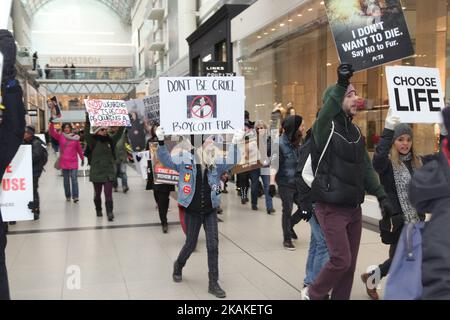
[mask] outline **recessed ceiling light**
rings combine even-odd
[[[289,18],[288,22],[292,22],[294,20],[290,19]]]
[[[313,11],[313,8],[309,8],[308,11]]]
[[[282,23],[278,26],[283,27],[286,25],[283,23]]]
[[[263,37],[261,36],[257,36],[258,39],[261,39]]]
[[[324,5],[324,1],[322,1],[321,0],[320,5]]]
[[[268,35],[268,32],[265,32],[264,35]]]
[[[276,31],[276,29],[274,28],[272,28],[271,31]]]
[[[296,16],[301,17],[302,17],[302,14],[299,14]]]
[[[333,65],[331,63],[327,63],[326,66],[328,67]]]

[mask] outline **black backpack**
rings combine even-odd
[[[45,147],[44,148],[45,144],[41,139],[36,136],[35,137],[34,146],[39,148],[39,169],[42,170],[48,162],[48,152],[46,148]]]

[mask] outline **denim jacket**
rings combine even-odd
[[[276,176],[276,181],[278,185],[289,186],[296,187],[296,175],[298,166],[299,158],[299,147],[295,148],[288,139],[286,135],[283,134],[280,139],[279,144],[279,157],[278,155],[279,163],[279,167],[278,172]]]
[[[189,207],[193,199],[196,188],[196,178],[197,172],[196,167],[195,158],[191,153],[185,152],[180,153],[178,156],[174,157],[171,156],[166,146],[158,146],[158,158],[165,166],[179,172],[178,195],[178,201],[181,206],[185,208]],[[211,199],[214,210],[220,206],[220,185],[221,187],[220,179],[223,174],[235,166],[235,164],[239,162],[239,154],[237,146],[236,144],[233,148],[233,152],[229,151],[227,159],[216,159],[217,164],[212,168],[214,169],[208,171],[208,179],[211,190]]]

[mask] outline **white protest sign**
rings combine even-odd
[[[9,19],[11,11],[12,1],[13,0],[1,0],[0,3],[0,29],[7,29],[8,27]]]
[[[245,94],[245,81],[243,77],[186,77],[182,78],[160,78],[160,107],[161,125],[165,130],[166,134],[171,135],[214,134],[231,134],[238,130],[244,130]]]
[[[31,146],[21,146],[18,151],[11,164],[6,169],[5,174],[2,180],[0,191],[0,206],[3,219],[4,222],[17,221],[29,221],[34,219],[34,216],[30,209],[28,209],[28,204],[33,201],[33,188],[32,165],[32,151]]]
[[[86,109],[89,114],[89,119],[92,126],[115,127],[127,127],[131,126],[130,120],[125,102],[121,100],[85,100]]]
[[[442,118],[441,111],[445,106],[439,71],[437,68],[411,67],[395,66],[397,67],[386,67],[386,76],[388,88],[390,104],[394,114],[400,117],[401,122],[406,123],[442,123]]]

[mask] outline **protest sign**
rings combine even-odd
[[[121,100],[85,100],[86,109],[89,114],[89,120],[92,126],[115,127],[113,126],[122,127],[127,127],[131,126],[130,120],[125,102]]]
[[[153,175],[155,184],[163,184],[178,185],[179,178],[179,174],[178,172],[164,166],[159,160],[157,155],[158,143],[154,143],[150,145],[150,152],[152,168]]]
[[[409,67],[398,66],[396,67],[386,67],[386,76],[389,95],[390,105],[393,110],[395,115],[398,115],[403,123],[442,123],[441,110],[445,107],[444,96],[442,89],[439,71],[437,68]]]
[[[260,158],[257,141],[256,135],[252,136],[254,137],[250,137],[250,140],[246,141],[240,149],[239,147],[239,152],[241,153],[240,158],[240,162],[230,171],[233,175],[251,171],[253,170],[262,168],[263,164],[261,163]]]
[[[3,219],[4,222],[17,221],[29,221],[34,219],[34,215],[28,207],[28,204],[33,201],[33,187],[32,164],[32,153],[31,146],[21,146],[19,149],[10,165],[6,169],[5,174],[2,180],[0,191],[0,206]]]
[[[414,55],[414,51],[400,0],[383,1],[373,0],[360,1],[350,0],[346,1],[338,0],[325,0],[328,18],[341,62],[351,63],[355,71],[359,71],[371,68],[410,56]]]
[[[62,116],[61,111],[61,107],[59,102],[56,96],[54,96],[47,101],[47,104],[49,108],[51,111],[51,115],[56,118],[61,118]]]
[[[171,135],[212,134],[231,134],[238,130],[244,130],[245,94],[244,77],[186,77],[184,78],[160,78],[160,95],[161,125],[165,130],[166,134]]]

